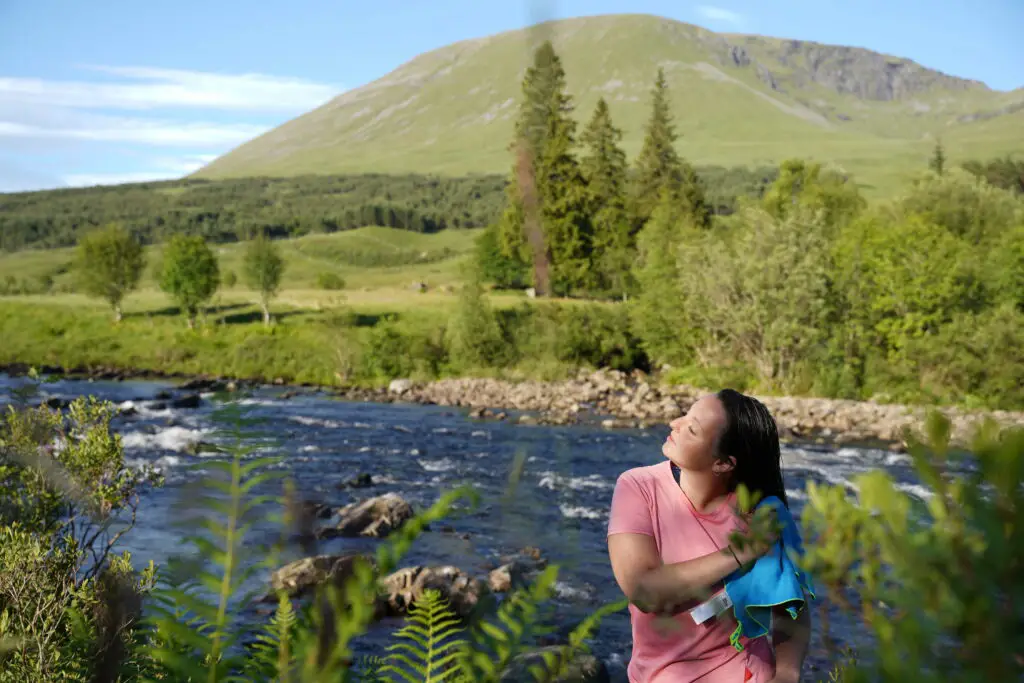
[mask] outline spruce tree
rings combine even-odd
[[[539,295],[547,294],[550,288],[557,288],[562,294],[586,286],[589,272],[590,235],[583,178],[572,152],[575,141],[575,123],[571,117],[573,106],[565,86],[565,73],[559,58],[550,42],[545,42],[535,51],[534,64],[527,71],[522,84],[522,95],[512,148],[516,157],[509,185],[507,205],[498,226],[498,243],[512,270],[528,263],[532,265],[533,283]]]
[[[636,171],[633,198],[633,232],[638,232],[650,218],[662,197],[663,191],[667,191],[672,200],[678,202],[696,226],[705,227],[710,226],[710,212],[698,177],[693,167],[679,156],[675,148],[677,136],[672,121],[667,84],[663,70],[659,68],[652,94],[652,109],[641,151],[636,160]]]
[[[581,170],[587,186],[588,204],[592,222],[593,238],[592,262],[598,278],[599,287],[612,296],[626,296],[632,280],[630,270],[635,253],[627,210],[627,162],[625,153],[619,145],[623,134],[613,123],[607,103],[602,97],[597,104],[591,119],[580,138],[588,151],[581,161]]]
[[[941,139],[937,141],[933,151],[933,155],[929,162],[930,169],[938,175],[943,175],[945,167],[946,157]]]
[[[509,149],[515,155],[507,192],[506,206],[497,226],[498,244],[506,262],[501,269],[508,272],[520,272],[532,268],[533,283],[539,294],[546,294],[548,275],[548,250],[544,242],[541,228],[536,183],[536,166],[545,146],[554,92],[564,88],[565,75],[561,62],[550,41],[545,41],[535,52],[533,65],[527,69],[521,88],[522,94],[514,137]]]
[[[551,259],[551,288],[553,293],[566,295],[575,291],[591,289],[595,286],[591,264],[592,240],[586,183],[574,153],[576,123],[571,116],[572,107],[570,96],[561,89],[553,91],[544,145],[535,167],[538,196],[540,204],[540,221],[547,249]]]

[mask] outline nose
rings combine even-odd
[[[677,429],[683,418],[682,417],[678,417],[673,420],[669,423],[670,428],[674,430]]]

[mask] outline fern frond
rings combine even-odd
[[[250,647],[250,657],[247,661],[245,673],[250,680],[270,680],[286,683],[292,680],[292,670],[294,666],[293,642],[299,625],[297,614],[286,593],[282,592],[278,596],[278,608],[264,630],[256,636],[256,641]]]
[[[625,599],[603,605],[580,622],[570,633],[568,637],[568,643],[553,650],[544,651],[541,655],[544,665],[536,664],[528,668],[537,683],[551,683],[563,679],[568,673],[573,660],[581,654],[589,652],[589,648],[586,643],[593,635],[603,620],[609,615],[622,611],[628,607],[629,601]]]
[[[193,522],[199,533],[186,538],[205,562],[194,568],[189,578],[154,591],[156,608],[148,621],[153,634],[149,653],[168,679],[220,683],[241,679],[238,674],[266,664],[269,671],[287,675],[289,667],[278,668],[280,652],[290,646],[294,628],[294,615],[289,604],[280,606],[266,633],[257,635],[257,648],[265,656],[254,664],[234,653],[245,638],[247,629],[231,623],[243,584],[254,572],[273,561],[273,553],[255,563],[247,562],[244,540],[259,514],[259,507],[276,498],[269,496],[249,496],[255,487],[284,476],[282,471],[255,472],[278,461],[277,457],[242,461],[253,448],[237,446],[227,450],[234,455],[229,461],[204,461],[204,468],[225,476],[205,477],[202,483],[205,490],[190,498],[189,503],[201,506],[207,514]],[[274,658],[267,653],[273,646]]]
[[[558,565],[550,565],[541,572],[530,585],[510,593],[498,608],[496,617],[500,625],[489,621],[481,621],[471,631],[469,640],[457,660],[462,673],[468,680],[497,683],[515,657],[527,651],[537,636],[546,631],[540,619],[540,606],[552,597],[558,574]]]
[[[410,683],[440,683],[451,679],[459,672],[453,662],[466,642],[458,636],[463,630],[457,616],[441,592],[435,589],[427,589],[419,599],[411,605],[404,626],[394,636],[401,641],[388,647],[389,654],[382,669],[382,673],[391,673]]]
[[[341,587],[330,585],[318,589],[311,612],[312,621],[311,628],[303,630],[297,647],[301,657],[303,682],[335,681],[350,674],[348,661],[351,656],[351,641],[364,633],[377,615],[378,593],[378,576],[394,571],[413,542],[429,524],[448,516],[460,499],[468,499],[472,506],[478,501],[478,495],[471,487],[461,487],[443,495],[435,504],[398,528],[378,547],[374,562],[355,561],[351,574]]]

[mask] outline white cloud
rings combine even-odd
[[[73,173],[64,175],[62,179],[65,185],[75,187],[122,184],[175,179],[191,174],[216,158],[217,154],[194,154],[175,157],[157,157],[149,161],[150,169],[142,171],[116,173]]]
[[[36,186],[113,184],[175,178],[191,173],[228,150],[259,135],[284,120],[321,105],[344,90],[338,86],[301,79],[257,74],[231,74],[145,67],[84,66],[94,74],[92,79],[60,80],[0,76],[0,151],[21,158],[20,171],[0,175],[0,188]],[[81,169],[83,159],[103,159],[102,171],[92,171],[88,160]],[[188,148],[188,156],[174,152]],[[19,175],[25,176],[25,182],[16,182]],[[77,169],[64,166],[73,162]]]
[[[197,108],[242,111],[277,112],[301,112],[317,107],[341,92],[340,87],[299,79],[278,77],[262,74],[226,74],[157,68],[93,66],[85,68],[137,82],[117,83],[94,81],[62,81],[25,78],[0,78],[0,102],[76,108],[123,109],[140,110],[159,108]]]
[[[131,143],[158,146],[212,146],[225,147],[239,144],[265,132],[270,126],[249,124],[225,124],[99,116],[94,116],[74,127],[49,127],[9,121],[0,121],[0,141],[4,138],[57,139],[85,141]]]
[[[701,5],[696,8],[699,14],[710,20],[731,24],[737,26],[743,25],[744,20],[744,16],[735,11],[715,6]]]

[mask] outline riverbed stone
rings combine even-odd
[[[357,552],[336,555],[326,554],[296,560],[276,570],[271,576],[271,586],[275,592],[284,590],[290,597],[299,597],[309,592],[319,585],[330,582],[339,586],[352,575],[357,561],[361,558],[373,565],[373,559]]]
[[[395,379],[390,382],[388,388],[388,392],[392,394],[401,395],[406,394],[413,386],[411,379],[402,379]]]
[[[353,537],[358,536],[379,538],[384,537],[414,516],[414,510],[406,500],[396,493],[388,493],[346,505],[338,511],[339,520],[335,526],[322,528],[317,533],[320,538],[329,538],[339,536]]]
[[[487,585],[479,579],[471,576],[456,566],[447,565],[443,566],[416,566],[403,568],[381,579],[380,583],[384,591],[387,612],[392,615],[400,615],[406,613],[409,607],[422,597],[425,590],[432,589],[439,591],[450,604],[455,613],[465,619],[470,618],[490,594]]]

